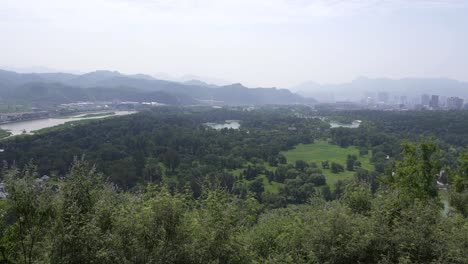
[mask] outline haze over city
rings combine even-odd
[[[254,1],[240,0],[194,1],[182,0],[162,1],[140,0],[84,0],[78,1],[34,0],[5,0],[0,6],[0,33],[3,37],[0,46],[0,67],[5,68],[22,69],[40,66],[59,71],[72,72],[87,72],[97,70],[117,70],[127,74],[144,73],[158,77],[176,78],[186,75],[191,75],[212,83],[225,84],[239,82],[250,87],[276,87],[289,88],[309,80],[321,83],[335,83],[348,82],[360,76],[396,78],[414,77],[429,78],[445,77],[464,81],[468,79],[468,1],[443,0],[333,1],[316,0],[312,1],[262,0]]]

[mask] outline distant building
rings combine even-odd
[[[439,106],[439,96],[437,95],[432,95],[429,105],[430,107],[434,108],[438,108]]]
[[[415,104],[413,109],[416,110],[420,110],[418,111],[423,110],[424,110],[424,106],[421,104]]]
[[[401,103],[399,104],[407,105],[408,103],[407,96],[400,96],[399,102]]]
[[[464,102],[465,101],[461,98],[457,97],[451,97],[447,98],[447,108],[451,110],[458,110],[462,109]]]
[[[379,92],[377,95],[377,97],[379,102],[388,103],[389,101],[389,94],[386,92]]]
[[[429,95],[427,94],[423,94],[421,97],[421,105],[426,106],[428,106],[429,105],[431,100]]]
[[[439,99],[439,104],[438,106],[442,108],[448,106],[446,105],[447,101],[447,97],[443,96],[440,96]]]

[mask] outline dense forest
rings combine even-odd
[[[248,162],[255,163],[260,160],[276,164],[280,150],[287,150],[300,143],[310,143],[322,133],[317,128],[327,126],[317,119],[302,119],[284,114],[280,114],[280,110],[255,113],[238,111],[216,110],[211,111],[192,109],[163,108],[150,112],[145,112],[132,116],[94,122],[91,124],[34,136],[15,137],[0,144],[6,151],[0,154],[0,158],[10,164],[14,163],[21,168],[32,160],[37,165],[40,173],[45,174],[63,175],[75,157],[85,156],[87,160],[93,161],[99,170],[106,174],[111,181],[123,188],[133,187],[139,182],[150,180],[154,181],[161,180],[162,172],[172,179],[180,179],[180,189],[184,188],[185,183],[203,175],[241,168]],[[220,131],[206,127],[205,122],[223,122],[228,119],[242,120],[242,130],[225,129]],[[287,129],[292,125],[297,129],[293,133]]]
[[[468,263],[468,153],[463,138],[468,132],[460,128],[468,125],[465,112],[437,112],[439,125],[430,124],[429,113],[392,113],[372,111],[317,113],[306,107],[265,107],[251,111],[203,108],[178,108],[163,107],[129,116],[99,120],[69,128],[58,129],[38,135],[13,137],[1,141],[2,178],[9,196],[0,201],[0,260],[4,263],[308,263]],[[358,148],[358,155],[347,155],[345,163],[341,164],[327,160],[288,160],[286,154],[300,144],[313,147],[315,141],[345,149]],[[324,116],[338,116],[342,119],[359,119],[364,121],[359,128],[330,128]],[[213,129],[206,123],[222,123],[228,120],[239,120],[240,129]],[[329,184],[330,175],[342,175],[343,170],[355,176]],[[373,165],[364,170],[361,161],[366,158]],[[38,180],[44,175],[50,177],[49,181]],[[437,188],[437,180],[446,190]],[[445,134],[439,129],[445,125]]]

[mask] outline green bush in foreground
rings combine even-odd
[[[340,199],[328,202],[320,198],[313,198],[301,205],[290,205],[285,208],[269,210],[262,207],[252,195],[242,199],[222,189],[204,188],[200,196],[196,199],[189,193],[170,192],[165,186],[149,185],[135,192],[125,192],[101,180],[101,176],[83,161],[76,161],[65,180],[56,186],[36,182],[37,175],[32,165],[21,171],[13,170],[7,174],[8,198],[1,204],[0,257],[1,263],[468,263],[468,220],[459,213],[453,212],[446,216],[441,213],[441,204],[438,197],[432,195],[432,185],[427,184],[415,185],[410,177],[423,178],[430,174],[414,173],[410,166],[420,166],[418,160],[429,162],[423,151],[412,152],[412,147],[406,159],[397,166],[398,174],[388,187],[383,188],[372,194],[369,186],[363,183],[354,182],[346,186]],[[410,185],[419,188],[412,197],[408,190]]]

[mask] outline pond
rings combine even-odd
[[[225,128],[230,129],[239,129],[240,127],[240,121],[238,120],[227,120],[223,123],[205,123],[205,125],[206,125],[217,130],[220,130]]]
[[[104,118],[112,116],[121,116],[136,113],[136,111],[114,111],[110,113],[108,111],[107,115],[98,113],[89,113],[71,116],[67,116],[54,118],[39,119],[33,120],[16,122],[4,124],[0,125],[1,129],[11,132],[11,135],[32,134],[32,131],[55,126],[63,124],[70,121],[75,121],[87,119],[97,119]]]
[[[357,128],[361,125],[362,121],[358,120],[354,120],[351,124],[344,124],[334,121],[330,121],[329,123],[332,129],[333,128],[341,127],[350,128]]]

